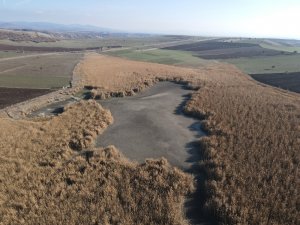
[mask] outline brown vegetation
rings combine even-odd
[[[0,146],[0,224],[129,224],[185,224],[182,208],[183,196],[192,189],[192,178],[169,165],[164,159],[158,160],[147,160],[144,164],[129,163],[113,146],[103,149],[93,149],[93,139],[98,135],[112,122],[111,114],[94,101],[75,103],[67,107],[64,113],[56,117],[31,120],[21,120],[1,119]]]
[[[190,79],[198,75],[194,70],[171,66],[161,65],[159,64],[131,61],[123,59],[95,54],[90,54],[77,66],[77,72],[83,76],[85,85],[86,86],[94,89],[92,93],[93,96],[103,99],[111,96],[120,97],[131,95],[142,90],[147,87],[152,85],[159,80],[163,80],[169,77],[181,77],[183,74]]]
[[[220,219],[224,224],[299,224],[299,175],[298,171],[300,146],[300,104],[299,95],[283,91],[270,87],[261,85],[254,81],[231,65],[217,64],[194,70],[148,63],[134,62],[117,58],[91,55],[81,64],[81,69],[86,78],[86,85],[96,86],[101,93],[111,91],[120,93],[145,87],[145,81],[151,85],[154,81],[166,79],[178,81],[186,81],[199,89],[192,97],[186,107],[186,112],[205,120],[202,127],[208,132],[208,136],[200,140],[205,158],[200,164],[200,170],[205,171],[208,180],[206,189],[209,196],[206,206],[207,211]]]
[[[194,70],[148,63],[137,62],[94,54],[88,56],[76,69],[76,73],[81,73],[85,78],[85,86],[96,87],[93,94],[107,97],[113,95],[121,96],[140,90],[160,80],[171,80],[185,82],[197,90],[186,106],[185,112],[203,119],[203,127],[209,136],[199,139],[205,159],[199,163],[199,170],[207,175],[206,190],[209,197],[204,210],[220,219],[225,224],[299,224],[299,188],[300,104],[299,95],[259,84],[230,65],[216,64]],[[115,148],[111,147],[103,149],[93,149],[93,141],[95,136],[103,131],[112,121],[111,114],[94,102],[81,102],[67,108],[66,112],[56,117],[33,121],[25,120],[16,121],[9,119],[1,119],[0,148],[0,224],[49,224],[185,224],[182,208],[183,196],[192,189],[192,181],[191,177],[169,166],[165,160],[150,160],[140,165],[126,161]]]
[[[208,132],[209,136],[202,139],[201,142],[204,148],[206,159],[200,163],[210,179],[206,186],[211,198],[207,203],[206,207],[228,223],[239,224],[299,224],[299,176],[298,172],[300,144],[300,120],[299,116],[300,108],[299,96],[286,94],[276,91],[271,88],[259,86],[253,82],[244,80],[246,85],[234,85],[230,83],[218,86],[213,86],[200,89],[193,97],[186,107],[186,111],[205,119],[203,126]]]

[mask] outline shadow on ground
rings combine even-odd
[[[185,144],[185,150],[188,152],[189,156],[186,161],[192,164],[192,165],[184,171],[194,175],[196,182],[196,191],[186,200],[185,205],[186,211],[186,215],[189,220],[191,224],[214,225],[218,224],[217,220],[204,212],[204,205],[207,199],[205,188],[205,182],[207,178],[205,172],[199,167],[199,162],[204,159],[201,149],[201,146],[198,139],[206,133],[201,129],[201,121],[199,120],[188,127],[189,130],[193,132],[196,140]],[[184,108],[187,103],[191,97],[191,94],[187,94],[183,96],[183,100],[177,107],[174,113],[185,117],[193,118],[192,116],[184,114]]]

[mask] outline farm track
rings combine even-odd
[[[20,59],[29,58],[40,56],[46,56],[55,55],[59,55],[63,53],[39,53],[41,54],[36,54],[21,56],[11,57],[5,58],[1,58],[0,61],[1,62],[7,61]]]
[[[11,72],[17,70],[26,66],[27,65],[21,65],[23,66],[18,66],[13,68],[2,71],[0,71],[0,75],[1,74],[8,72]]]

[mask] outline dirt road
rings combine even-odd
[[[56,55],[63,54],[61,53],[41,53],[39,54],[35,54],[20,56],[13,57],[3,58],[0,59],[0,62],[12,60],[27,58],[30,58],[38,56],[43,56]]]

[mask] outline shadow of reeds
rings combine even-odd
[[[187,128],[195,133],[195,140],[185,145],[185,149],[190,155],[186,162],[192,163],[192,166],[184,171],[193,175],[195,179],[196,191],[186,198],[185,205],[185,212],[187,218],[191,224],[212,225],[218,224],[217,219],[206,213],[204,209],[205,204],[208,198],[206,189],[205,184],[208,179],[207,175],[203,168],[200,167],[200,161],[204,160],[204,156],[201,146],[199,138],[203,136],[207,135],[201,128],[201,121],[198,117],[199,120]],[[180,105],[176,108],[174,112],[175,114],[191,118],[196,118],[192,115],[188,115],[183,111],[187,103],[191,98],[191,94],[187,94],[182,96],[183,100]],[[182,88],[187,89],[186,85],[181,85]]]

